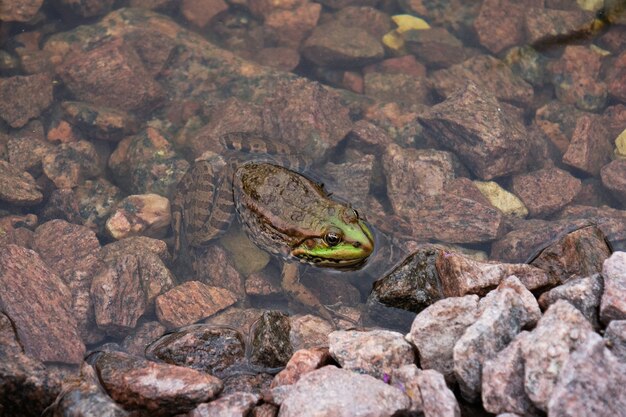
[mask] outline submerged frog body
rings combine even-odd
[[[249,238],[260,248],[289,260],[296,260],[318,266],[342,269],[360,267],[373,251],[373,235],[359,214],[349,206],[331,199],[321,186],[295,171],[273,163],[252,161],[230,164],[216,158],[212,160],[198,160],[179,183],[173,205],[173,224],[176,252],[185,244],[191,247],[201,247],[217,237],[228,227],[235,211]],[[297,271],[291,262],[283,266],[283,287],[292,297],[305,304],[311,305],[328,318],[328,313],[321,309],[318,300],[297,280]],[[244,142],[229,147],[238,149],[267,149],[254,140],[248,139]]]

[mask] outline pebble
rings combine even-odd
[[[523,218],[528,215],[528,209],[520,199],[514,194],[501,187],[498,183],[491,181],[484,182],[480,181],[474,181],[473,183],[489,201],[489,203],[500,210],[503,214]]]
[[[561,285],[554,288],[542,294],[539,299],[539,304],[544,311],[558,300],[566,300],[579,310],[583,314],[596,330],[600,328],[598,312],[603,291],[603,277],[599,274],[594,274],[593,276],[574,278]]]
[[[125,198],[118,203],[118,207],[107,221],[105,227],[109,235],[117,240],[123,239],[132,236],[144,236],[156,238],[164,237],[167,233],[171,222],[170,202],[167,198],[154,194],[144,194],[142,195],[132,195]]]
[[[606,328],[604,335],[605,343],[607,346],[618,359],[625,363],[626,363],[626,320],[612,320]]]
[[[602,275],[604,278],[604,289],[600,306],[600,319],[603,324],[607,324],[613,320],[622,320],[626,319],[626,252],[618,252],[613,253],[603,264]]]
[[[617,159],[602,167],[600,173],[602,181],[602,185],[607,188],[611,192],[613,196],[623,204],[626,203],[626,159]]]
[[[259,395],[245,392],[235,392],[230,394],[220,396],[219,398],[208,403],[201,404],[186,415],[188,417],[247,417],[259,400]]]
[[[603,166],[609,163],[612,151],[612,146],[608,132],[605,123],[601,117],[590,113],[582,115],[576,120],[575,129],[572,135],[571,140],[562,160],[566,164],[580,170],[590,175],[596,176],[600,173]]]
[[[0,78],[0,118],[14,128],[19,128],[27,124],[29,120],[37,117],[51,105],[53,97],[53,83],[50,75],[43,73],[33,75],[6,77]]]
[[[554,167],[542,169],[525,174],[515,176],[513,179],[512,190],[523,202],[529,213],[533,217],[542,217],[554,213],[572,201],[575,196],[581,191],[581,181],[566,171]]]
[[[0,160],[0,200],[11,204],[23,206],[34,205],[39,203],[43,200],[43,196],[32,176],[9,163],[5,161]]]
[[[305,374],[326,365],[330,364],[331,358],[328,347],[318,347],[314,348],[297,350],[288,361],[284,369],[277,374],[272,381],[271,388],[273,388],[284,385],[290,385],[294,384]]]

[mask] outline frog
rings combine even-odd
[[[281,286],[290,299],[315,311],[322,317],[334,323],[330,309],[322,304],[312,292],[299,281],[299,263],[339,270],[353,270],[362,267],[374,250],[374,236],[364,218],[349,204],[333,199],[323,185],[297,171],[304,165],[288,145],[271,141],[264,137],[250,134],[231,134],[222,136],[219,140],[228,151],[226,157],[198,158],[177,185],[172,204],[172,227],[174,238],[173,258],[177,259],[181,250],[205,247],[224,233],[229,227],[235,216],[248,237],[257,246],[282,261]]]

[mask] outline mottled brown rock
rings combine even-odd
[[[377,39],[381,39],[383,35],[390,31],[392,26],[388,14],[373,7],[365,6],[361,6],[358,1],[355,6],[350,6],[340,9],[334,14],[334,18],[347,26],[357,26],[364,29]]]
[[[192,262],[192,268],[194,275],[194,279],[208,285],[229,289],[238,300],[243,298],[246,291],[244,285],[248,285],[244,280],[244,276],[235,268],[232,255],[221,246],[217,245],[210,245],[208,249],[195,257]]]
[[[430,103],[429,86],[425,77],[416,77],[411,75],[399,73],[388,73],[368,72],[363,79],[365,95],[373,98],[381,102],[395,102],[403,106],[409,107],[424,104]]]
[[[600,172],[602,183],[607,189],[609,189],[615,198],[624,204],[626,204],[626,160],[622,159],[617,159],[602,167]]]
[[[475,175],[484,180],[514,173],[524,168],[529,148],[529,142],[525,134],[525,130],[519,119],[501,106],[497,99],[486,90],[470,82],[462,89],[450,96],[447,100],[432,107],[430,111],[419,116],[419,121],[424,127],[424,135],[454,151]]]
[[[598,313],[603,290],[603,278],[599,273],[588,277],[582,277],[570,279],[566,283],[556,287],[542,294],[539,299],[539,304],[544,311],[558,300],[562,299],[567,301],[578,309],[596,329],[600,328]]]
[[[531,103],[534,95],[532,86],[519,77],[513,74],[510,68],[496,58],[489,55],[478,55],[451,67],[433,72],[430,78],[437,93],[446,98],[453,96],[456,91],[465,87],[468,82],[476,84],[478,89],[496,97],[500,101],[525,106]],[[467,111],[471,111],[473,107],[469,105]]]
[[[430,68],[446,68],[464,61],[468,54],[464,48],[462,42],[453,35],[446,29],[442,27],[433,27],[427,30],[409,30],[402,33],[401,36],[404,41],[406,49],[415,56],[423,63]]]
[[[57,188],[73,188],[83,183],[85,179],[90,179],[98,176],[101,172],[99,157],[96,149],[92,143],[87,141],[80,141],[76,142],[64,143],[51,150],[53,151],[42,158],[42,165],[44,173],[50,180],[52,180]]]
[[[148,73],[136,52],[119,39],[106,42],[93,49],[86,51],[75,50],[66,56],[61,66],[57,67],[57,72],[65,84],[77,99],[98,105],[116,108],[126,111],[142,111],[147,112],[159,104],[163,97],[163,91],[159,84]]]
[[[222,396],[238,392],[245,392],[261,396],[263,392],[268,392],[273,375],[263,372],[260,373],[253,374],[247,373],[242,373],[236,374],[224,381],[224,389],[221,394]]]
[[[309,349],[301,349],[295,352],[286,365],[284,369],[275,376],[271,384],[271,389],[283,385],[291,385],[295,383],[305,374],[326,365],[330,363],[331,357],[327,347],[318,347]]]
[[[546,216],[560,209],[572,201],[581,189],[581,181],[573,176],[568,172],[555,167],[541,169],[527,174],[514,176],[512,184],[512,192],[519,197],[528,209],[530,215],[534,217]]]
[[[591,114],[585,114],[577,119],[575,129],[572,135],[571,141],[566,152],[563,156],[563,163],[578,169],[590,175],[598,176],[602,167],[609,162],[613,147],[611,142],[614,138],[610,137],[601,117]]]
[[[166,364],[161,364],[141,359],[119,352],[107,352],[102,354],[96,359],[95,366],[100,381],[107,392],[115,401],[123,405],[126,409],[133,410],[143,409],[157,415],[169,415],[186,412],[194,408],[198,404],[214,398],[223,388],[222,380],[194,369]]]
[[[171,222],[170,203],[167,198],[154,194],[143,194],[141,195],[131,195],[120,201],[117,208],[108,219],[106,223],[106,229],[110,236],[117,240],[123,239],[132,236],[144,236],[156,238],[164,237],[167,233]]]
[[[0,248],[0,306],[13,322],[19,339],[27,354],[42,361],[50,361],[76,364],[82,362],[85,347],[78,334],[76,321],[71,310],[71,292],[54,271],[44,264],[38,254],[33,251],[13,245],[8,245]]]
[[[309,271],[312,273],[302,275],[300,279],[302,283],[309,288],[322,304],[327,305],[332,305],[355,306],[361,302],[361,296],[359,291],[353,284],[334,275],[325,275],[319,276],[313,271]]]
[[[626,362],[626,320],[612,320],[605,330],[604,336],[605,344],[615,356],[623,362]]]
[[[269,368],[284,367],[293,354],[294,348],[290,340],[290,323],[289,318],[286,314],[279,311],[264,311],[255,326],[253,331],[252,342],[252,350],[250,358],[250,362],[255,365]]]
[[[531,10],[526,10],[525,17],[525,26],[527,34],[527,41],[532,44],[552,43],[557,42],[558,38],[564,36],[572,36],[585,33],[590,30],[593,19],[592,13],[581,10],[558,10],[546,8],[534,8]]]
[[[213,18],[220,13],[228,9],[228,5],[222,0],[204,0],[200,1],[194,0],[183,0],[180,5],[180,11],[187,21],[191,23],[195,26],[201,29],[206,27]]]
[[[275,43],[278,45],[298,48],[303,40],[315,29],[319,19],[322,7],[317,2],[304,2],[291,10],[275,10],[266,16],[264,22],[263,29],[269,43]]]
[[[212,287],[197,281],[190,281],[173,288],[156,298],[156,312],[160,322],[169,328],[187,325],[209,316],[233,304],[236,300],[235,295],[230,291],[226,289],[218,287]]]
[[[136,133],[138,126],[138,121],[130,114],[119,109],[96,106],[89,103],[67,101],[60,104],[63,112],[63,117],[83,133],[86,137],[103,140],[112,141],[119,141],[125,136]]]
[[[43,196],[34,180],[32,176],[9,163],[5,161],[0,160],[0,200],[12,204],[23,206],[34,205],[39,203],[43,200]]]
[[[626,52],[622,52],[608,68],[607,70],[606,81],[609,94],[622,102],[626,101]]]
[[[604,290],[600,307],[600,318],[603,324],[607,324],[612,320],[622,320],[626,319],[626,252],[614,252],[609,259],[605,260],[602,270],[602,275],[604,278]]]
[[[422,398],[422,406],[425,417],[433,417],[437,416],[446,417],[461,417],[459,405],[452,391],[447,385],[443,375],[434,370],[418,370],[416,381]]]
[[[535,123],[543,133],[547,136],[550,141],[558,150],[562,154],[566,152],[576,126],[577,119],[584,113],[576,108],[572,105],[566,104],[559,101],[552,101],[536,110],[535,116]]]
[[[254,58],[255,62],[260,64],[266,66],[289,72],[294,70],[298,65],[300,61],[300,55],[296,49],[287,47],[271,47],[267,48],[264,48],[257,52]]]
[[[53,86],[51,76],[42,72],[41,74],[25,76],[16,76],[5,78],[0,78],[0,117],[12,127],[17,128],[24,126],[31,119],[39,116],[51,104],[53,97]]]
[[[365,65],[384,58],[384,50],[379,40],[371,36],[366,30],[356,27],[345,26],[340,22],[330,22],[316,27],[312,34],[306,40],[301,49],[303,55],[318,66],[339,67],[356,67]]]
[[[244,416],[248,416],[248,414],[259,400],[260,396],[246,392],[234,392],[221,396],[216,400],[207,403],[201,404],[193,410],[189,412],[186,416],[191,417],[197,417]]]
[[[481,44],[494,54],[496,54],[508,48],[522,43],[525,35],[524,28],[524,18],[525,10],[523,6],[508,0],[487,0],[482,3],[479,14],[473,24]]]
[[[108,261],[111,261],[124,255],[130,253],[142,254],[151,253],[158,256],[161,261],[165,264],[169,264],[171,260],[171,255],[166,243],[162,240],[141,236],[137,237],[131,237],[107,244],[102,249],[102,258]]]
[[[52,145],[45,140],[44,127],[40,120],[36,119],[29,122],[21,129],[12,131],[6,144],[8,161],[12,164],[21,169],[27,171],[33,176],[38,177],[42,173],[41,160],[52,149]]]
[[[314,348],[328,345],[328,334],[334,330],[333,325],[327,321],[315,315],[309,314],[305,315],[296,315],[291,318],[290,327],[290,332],[289,337],[294,350]]]
[[[35,17],[43,3],[43,0],[28,0],[24,1],[3,3],[0,9],[0,20],[7,22],[15,21],[20,22],[26,22]]]
[[[29,229],[37,224],[37,217],[31,213],[31,215],[23,216],[12,215],[0,217],[0,246],[11,244],[31,249],[33,237],[33,232]],[[31,221],[35,223],[28,225]]]
[[[328,162],[324,167],[322,172],[335,180],[335,184],[333,184],[333,194],[341,198],[346,201],[350,201],[352,206],[357,209],[366,208],[366,199],[369,194],[371,184],[375,165],[375,156],[366,154],[356,160],[339,164]]]
[[[166,328],[157,321],[151,321],[140,324],[136,327],[135,331],[126,337],[123,341],[121,345],[124,351],[132,355],[141,357],[145,355],[145,352],[148,345],[155,341],[166,332]]]
[[[57,7],[61,13],[65,14],[69,18],[75,17],[83,18],[87,18],[104,15],[111,10],[115,1],[111,0],[57,0],[55,3],[55,7]]]

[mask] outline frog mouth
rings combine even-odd
[[[312,254],[302,253],[295,254],[291,253],[302,263],[313,265],[319,267],[325,267],[339,269],[357,269],[361,267],[367,261],[367,257],[363,258],[347,259],[332,259],[311,255]]]

